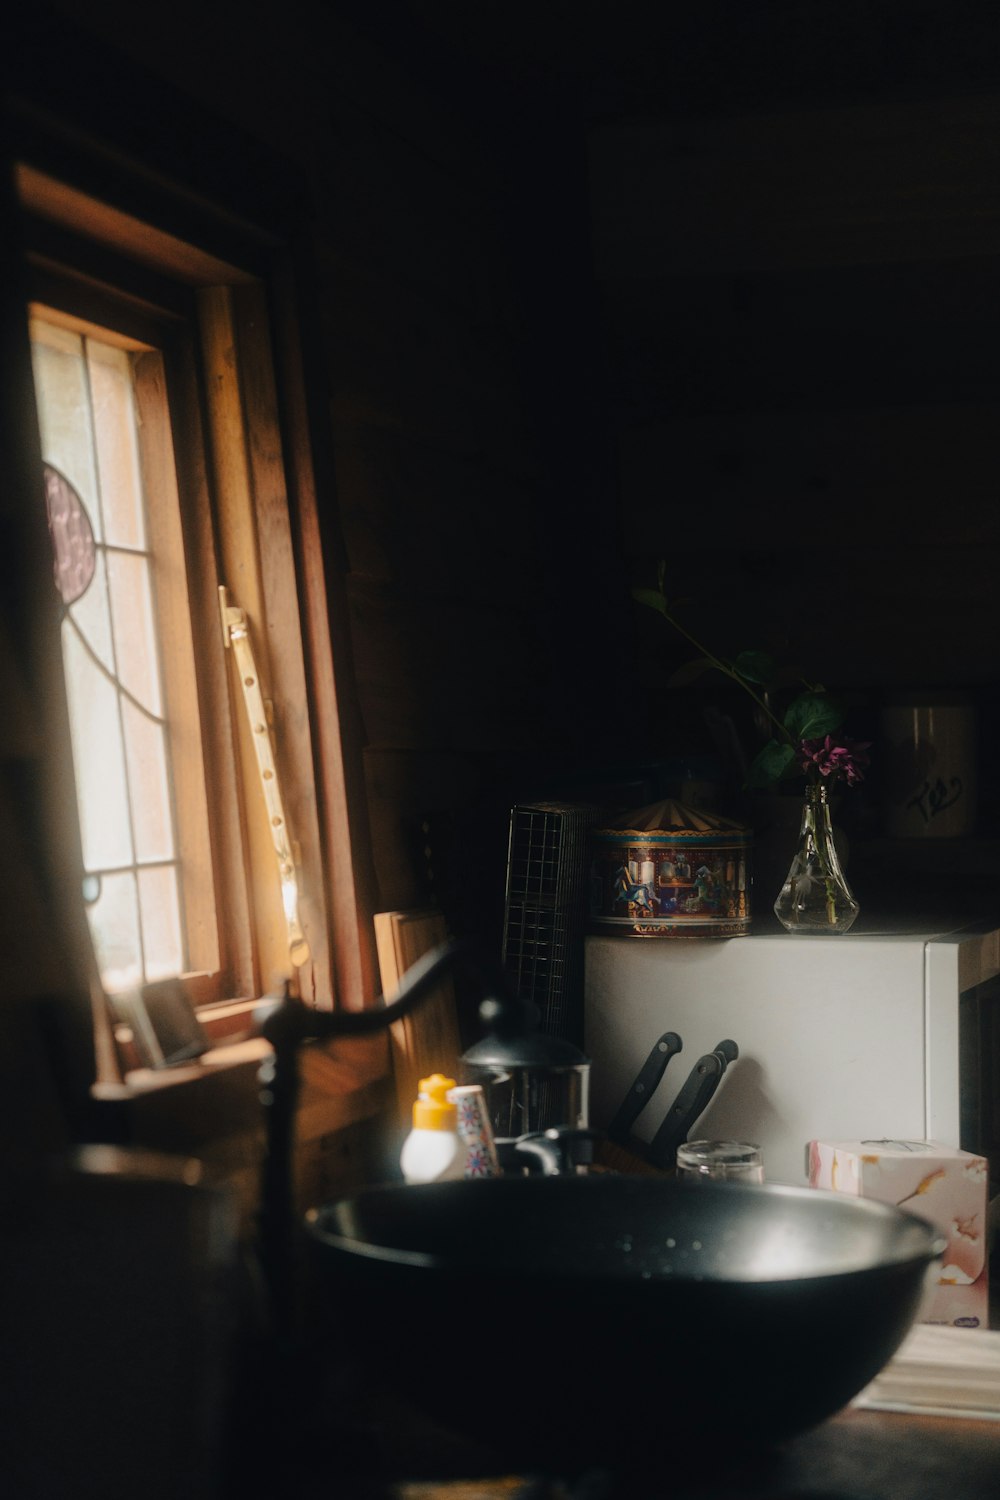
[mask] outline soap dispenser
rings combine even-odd
[[[406,1183],[429,1182],[463,1178],[465,1174],[467,1147],[458,1130],[457,1106],[447,1098],[448,1092],[456,1086],[455,1080],[440,1074],[435,1074],[419,1082],[419,1095],[413,1106],[413,1127],[403,1145],[400,1160],[401,1169]]]

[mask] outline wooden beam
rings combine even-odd
[[[1000,97],[981,97],[885,103],[725,118],[632,124],[592,132],[590,147],[593,239],[598,275],[646,276],[682,271],[712,273],[947,258],[1000,252]]]

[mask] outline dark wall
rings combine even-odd
[[[998,832],[988,775],[1000,703],[1000,640],[995,621],[1000,555],[1000,383],[996,362],[1000,257],[1000,27],[987,6],[877,5],[710,7],[659,25],[664,70],[641,69],[630,117],[595,122],[590,132],[594,253],[609,350],[609,409],[619,455],[619,540],[631,574],[651,584],[661,557],[682,619],[717,652],[768,646],[809,677],[842,691],[856,735],[876,737],[873,771],[856,805],[877,797],[879,707],[897,690],[959,690],[980,709],[984,834]],[[647,658],[647,732],[660,743],[714,748],[696,695],[667,689],[668,673],[692,652],[653,615],[638,608],[633,619]],[[876,804],[865,829],[879,832]]]

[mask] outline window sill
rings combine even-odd
[[[115,1137],[162,1149],[204,1154],[228,1137],[262,1137],[264,1117],[259,1095],[258,1077],[261,1065],[271,1052],[270,1044],[257,1036],[220,1044],[193,1061],[160,1069],[140,1067],[129,1070],[120,1083],[95,1084],[92,1094],[96,1105],[115,1121]],[[299,1139],[303,1141],[383,1116],[395,1106],[387,1037],[378,1037],[342,1039],[328,1045],[303,1047],[299,1054],[301,1087],[296,1126]]]
[[[248,1038],[212,1047],[208,1052],[190,1062],[157,1069],[145,1067],[132,1068],[125,1072],[122,1083],[95,1085],[95,1097],[103,1101],[134,1097],[147,1093],[172,1089],[210,1078],[220,1070],[258,1067],[271,1050],[270,1045],[262,1038]]]

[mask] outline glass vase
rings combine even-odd
[[[811,933],[843,933],[851,927],[859,913],[859,906],[845,878],[834,843],[826,785],[807,785],[800,828],[798,847],[774,907],[775,914],[786,929],[792,932]]]

